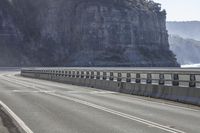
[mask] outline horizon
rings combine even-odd
[[[187,1],[179,0],[153,0],[154,2],[159,3],[160,3],[163,10],[164,8],[167,12],[167,21],[178,21],[176,22],[185,21],[200,21],[200,11],[199,7],[200,3],[200,0],[191,0]]]

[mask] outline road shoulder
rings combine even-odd
[[[20,133],[18,129],[11,118],[10,118],[8,114],[6,113],[5,112],[2,106],[0,106],[0,132],[3,133]]]

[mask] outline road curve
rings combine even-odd
[[[19,72],[11,71],[0,71],[0,100],[8,106],[18,117],[22,119],[31,130],[35,133],[199,133],[200,129],[200,108],[190,108],[184,105],[180,104],[163,103],[163,101],[128,95],[85,87],[81,87],[77,86],[36,79],[26,78],[18,76]]]

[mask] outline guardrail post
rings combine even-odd
[[[110,72],[110,75],[109,80],[113,81],[114,79],[114,73],[112,72]]]
[[[81,78],[82,78],[86,77],[84,75],[84,71],[81,71]]]
[[[59,71],[58,70],[59,76],[63,76],[62,75],[61,73],[63,72]]]
[[[57,76],[60,76],[60,71],[57,71]]]
[[[192,74],[191,73],[190,78],[189,87],[196,87],[196,75]]]
[[[129,82],[130,84],[131,80],[131,73],[127,73],[126,83],[127,82]]]
[[[107,80],[107,72],[103,72],[103,80]]]
[[[54,75],[54,71],[52,69],[51,73],[52,71],[52,75]]]
[[[179,86],[179,75],[177,74],[172,74],[172,85],[175,86]]]
[[[91,79],[94,79],[94,71],[92,71],[91,74]]]
[[[118,73],[117,81],[120,82],[122,81],[122,73]]]
[[[137,73],[136,76],[136,81],[134,82],[138,83],[141,83],[141,77],[139,73]]]
[[[165,78],[164,74],[159,74],[159,85],[164,85],[165,83]]]
[[[57,78],[58,74],[57,76],[57,71],[55,71],[55,75]]]
[[[150,73],[147,74],[147,78],[146,82],[147,84],[151,84],[152,82],[152,74]]]
[[[72,72],[72,77],[75,78],[75,71]]]
[[[81,77],[79,76],[80,72],[78,70],[76,73],[76,78],[77,78]]]
[[[57,71],[54,72],[55,76],[59,76],[57,75]],[[39,71],[36,71],[36,73],[39,73]]]
[[[90,76],[90,72],[88,70],[86,73],[86,78],[89,78]]]
[[[69,71],[69,77],[72,77],[72,71]]]
[[[100,72],[97,72],[96,79],[100,79]]]

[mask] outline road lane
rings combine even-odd
[[[34,79],[18,77],[12,73],[10,74],[2,74],[0,77],[0,100],[11,106],[14,111],[27,123],[33,131],[37,133],[44,132],[82,132],[138,132],[136,133],[145,132],[150,132],[154,133],[158,132],[181,132],[198,133],[200,129],[199,127],[200,119],[200,113],[198,109],[195,110],[186,108],[181,108],[174,106],[166,106],[160,103],[142,100],[135,97],[117,93],[112,93],[91,88],[68,85],[53,82]],[[133,116],[134,120],[126,118],[127,114],[129,118]],[[166,127],[165,130],[158,127],[161,126]],[[152,122],[155,124],[151,126],[148,122]],[[93,106],[86,106],[85,102]],[[52,126],[52,130],[49,130],[48,126]]]
[[[70,132],[91,133],[98,132],[96,133],[107,132],[132,132],[134,128],[134,132],[142,133],[145,131],[151,130],[151,132],[164,132],[159,130],[145,126],[145,128],[143,124],[134,123],[130,120],[119,118],[114,115],[97,110],[93,108],[89,108],[87,107],[68,100],[67,101],[56,97],[44,94],[38,93],[31,93],[24,92],[20,93],[11,93],[9,97],[1,96],[2,100],[3,101],[10,106],[11,109],[15,111],[15,113],[19,115],[32,130],[37,133],[63,133]],[[24,89],[22,87],[18,89]]]

